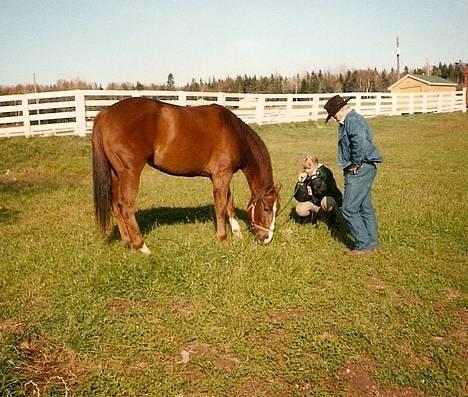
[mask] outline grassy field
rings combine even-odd
[[[204,178],[181,179],[148,169],[144,170],[138,200],[138,219],[152,255],[148,257],[125,249],[116,237],[109,244],[99,239],[93,219],[90,150],[90,139],[64,138],[2,139],[0,147],[0,396],[451,396],[468,395],[467,379],[468,145],[468,113],[371,119],[375,141],[385,158],[374,186],[374,202],[379,220],[381,251],[376,257],[355,258],[342,256],[350,239],[342,223],[338,233],[331,234],[324,222],[317,227],[297,222],[290,216],[293,202],[281,213],[273,241],[268,247],[257,244],[246,230],[246,206],[250,192],[242,174],[236,174],[232,187],[245,239],[217,243],[214,230],[214,214],[210,182]],[[336,166],[336,124],[304,124],[255,127],[265,141],[271,153],[276,181],[283,183],[283,205],[290,199],[303,154],[314,153],[335,172],[339,187],[344,181]]]

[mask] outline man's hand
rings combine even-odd
[[[306,172],[303,172],[299,174],[298,178],[298,182],[302,183],[303,182],[307,179],[308,175]]]
[[[355,164],[352,164],[349,168],[351,172],[355,175],[357,174],[357,170],[361,167]]]

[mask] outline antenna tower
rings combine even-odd
[[[396,40],[396,48],[397,66],[397,80],[401,79],[400,78],[400,49],[399,42],[399,38],[397,35]]]

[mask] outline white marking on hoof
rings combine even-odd
[[[233,218],[229,218],[229,221],[232,232],[235,237],[242,239],[243,237],[242,232],[241,234],[240,226],[237,220]]]
[[[142,247],[139,249],[138,250],[142,253],[147,256],[151,254],[151,252],[149,248],[147,247],[145,243],[144,243]]]

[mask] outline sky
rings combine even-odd
[[[233,77],[238,75],[263,76],[278,74],[286,77],[318,70],[336,72],[363,68],[396,69],[396,36],[400,41],[400,66],[414,68],[442,63],[468,62],[468,0],[268,0],[48,0],[0,0],[0,85],[32,84],[34,74],[38,84],[51,84],[60,79],[71,80],[78,79],[105,86],[111,82],[167,83],[168,74],[172,73],[178,87],[192,80]]]

